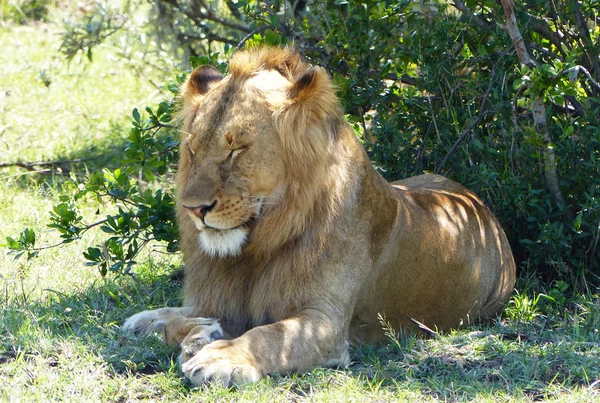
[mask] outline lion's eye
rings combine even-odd
[[[243,147],[245,148],[234,149],[236,150],[231,150],[229,154],[228,153],[227,161],[229,162],[231,161],[240,154],[248,148]]]

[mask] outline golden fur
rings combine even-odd
[[[396,329],[414,330],[407,316],[441,330],[496,316],[511,294],[515,279],[515,265],[505,234],[493,215],[473,193],[456,183],[438,175],[424,175],[388,184],[372,167],[366,153],[345,122],[330,79],[325,71],[304,62],[292,49],[260,48],[238,53],[230,61],[226,78],[207,66],[196,69],[182,88],[182,128],[184,133],[177,179],[177,211],[185,263],[184,308],[167,308],[161,312],[147,311],[130,318],[124,326],[129,332],[154,326],[164,328],[166,339],[183,345],[182,370],[194,383],[215,382],[225,384],[255,381],[265,374],[307,370],[322,365],[344,365],[348,363],[347,343],[372,343],[386,340],[377,316],[381,314]]]

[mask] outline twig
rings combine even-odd
[[[580,65],[575,66],[565,70],[561,71],[558,75],[570,74],[574,73],[574,77],[571,77],[572,80],[576,79],[577,76],[579,72],[582,72],[588,79],[593,86],[599,90],[600,90],[600,84],[594,80],[594,79],[589,71],[584,67]]]
[[[562,48],[562,43],[561,39],[565,36],[563,33],[559,31],[553,32],[549,24],[545,19],[526,13],[531,20],[531,29],[545,38],[553,45],[554,45],[558,52],[560,52],[564,57],[564,52]]]
[[[183,6],[179,4],[177,0],[162,0],[171,5],[183,13],[189,18],[200,28],[202,20],[209,20],[230,28],[238,30],[245,32],[250,32],[250,30],[247,26],[228,21],[217,16],[213,12],[204,13],[198,10],[196,14],[193,14]],[[209,10],[208,8],[205,9]]]
[[[360,115],[361,119],[361,122],[363,130],[363,139],[365,142],[365,144],[370,143],[370,141],[367,127],[366,122],[364,115],[365,113],[361,107],[359,107],[358,111]]]
[[[486,110],[485,105],[492,89],[495,70],[495,65],[492,70],[490,82],[486,91],[484,95],[480,106],[478,115],[461,134],[460,136],[450,149],[447,154],[444,158],[439,166],[436,170],[438,174],[441,172],[450,156],[455,152],[469,132],[479,123],[485,114]]]
[[[579,29],[579,36],[584,44],[583,49],[589,61],[591,68],[595,72],[596,78],[600,77],[600,66],[599,55],[600,51],[591,39],[588,27],[584,17],[581,11],[579,2],[571,0],[570,3],[576,24]]]
[[[264,31],[268,29],[273,29],[275,28],[271,25],[266,25],[255,29],[246,35],[237,45],[233,53],[235,53],[241,49],[249,39],[250,39],[256,34]]]
[[[408,317],[408,318],[411,322],[417,326],[419,330],[423,332],[432,338],[439,338],[439,334],[422,323],[413,318],[409,316]]]
[[[490,31],[494,28],[494,24],[489,22],[474,14],[465,4],[462,0],[456,0],[451,4],[464,14],[468,18],[472,20],[478,27],[485,31]]]
[[[240,21],[243,21],[244,19],[243,15],[240,12],[236,7],[236,3],[235,5],[232,0],[225,0],[226,3],[230,11],[234,16],[236,18]]]
[[[430,133],[433,126],[433,121],[431,121],[422,140],[422,143],[418,150],[417,155],[417,162],[415,171],[415,175],[423,173],[422,172],[422,162],[427,139]]]
[[[439,133],[439,131],[436,120],[435,113],[433,110],[431,100],[430,94],[428,92],[427,97],[429,109],[432,117],[432,122],[434,126],[436,133],[438,141],[439,142],[441,142],[441,137]],[[441,87],[440,89],[440,94],[442,94]],[[445,98],[442,98],[444,101],[445,102]]]
[[[0,163],[0,168],[15,167],[19,167],[24,168],[30,170],[35,170],[35,167],[46,167],[59,166],[71,163],[78,163],[94,159],[100,158],[102,156],[94,156],[96,157],[80,158],[71,160],[55,161],[29,162],[25,162],[19,161],[4,163]]]

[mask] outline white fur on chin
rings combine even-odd
[[[247,230],[241,228],[237,228],[228,230],[216,230],[208,228],[204,228],[200,233],[198,239],[200,247],[204,250],[205,253],[212,257],[224,258],[230,256],[236,256],[241,254],[242,248],[246,241],[248,234]]]

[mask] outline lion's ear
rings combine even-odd
[[[203,65],[194,69],[182,87],[182,93],[184,100],[194,96],[207,94],[213,84],[219,81],[223,78],[223,75],[213,67],[209,65]]]
[[[326,115],[335,115],[338,111],[338,103],[335,88],[327,72],[322,67],[309,67],[296,76],[292,81],[292,85],[287,92],[288,102],[298,107],[303,108],[310,114],[312,119],[319,119]]]
[[[325,88],[322,87],[329,87],[329,79],[325,71],[317,67],[310,67],[294,80],[292,86],[288,91],[288,97],[296,102],[300,102],[311,98],[311,97],[319,95],[317,94]]]

